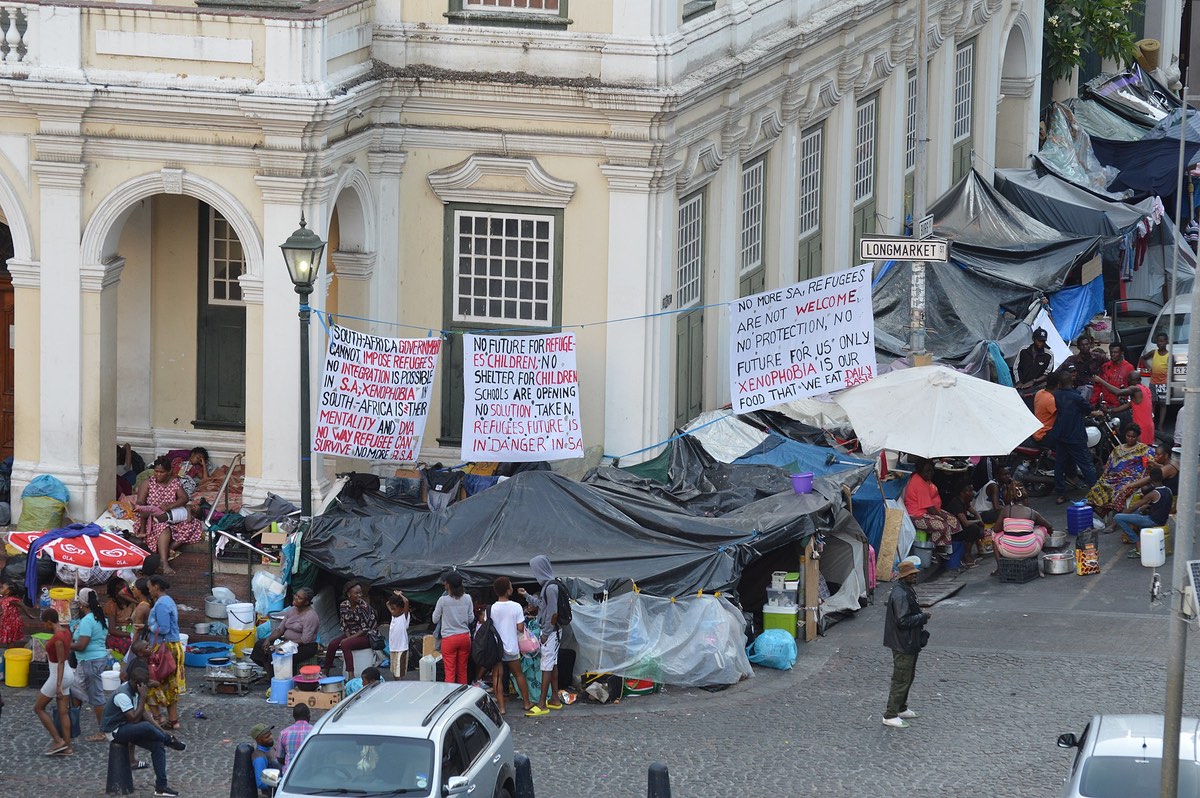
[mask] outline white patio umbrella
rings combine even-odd
[[[927,458],[1006,455],[1042,425],[1025,405],[1015,389],[934,365],[892,371],[841,393],[836,399],[847,413],[864,451],[870,453],[887,449]]]

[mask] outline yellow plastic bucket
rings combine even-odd
[[[72,588],[58,587],[49,589],[49,595],[51,602],[51,608],[55,609],[58,613],[60,622],[65,623],[69,621],[71,617],[71,603],[76,595],[76,591]]]
[[[5,664],[5,686],[12,688],[24,688],[28,686],[29,672],[33,652],[29,649],[23,648],[11,648],[6,650],[4,654]]]
[[[256,629],[242,630],[229,629],[229,641],[233,647],[233,653],[238,659],[242,658],[241,652],[243,648],[252,648],[256,640]]]

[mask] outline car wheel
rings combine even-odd
[[[494,794],[494,798],[512,798],[511,794],[507,788],[501,785],[497,787]]]

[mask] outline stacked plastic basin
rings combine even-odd
[[[255,642],[256,625],[257,617],[254,604],[250,603],[236,603],[228,605],[227,614],[228,638],[233,647],[233,654],[241,659],[242,648],[251,648]]]
[[[1082,501],[1072,502],[1067,511],[1067,531],[1070,536],[1076,536],[1081,532],[1092,529],[1093,525],[1093,511],[1090,505]]]

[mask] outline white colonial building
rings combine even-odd
[[[928,194],[935,198],[966,170],[1025,165],[1036,144],[1042,4],[1039,0],[928,0],[928,64],[917,63],[917,0],[207,0],[195,3],[0,2],[0,205],[12,245],[0,301],[9,323],[0,434],[15,455],[14,491],[38,473],[55,473],[71,487],[75,516],[87,518],[112,495],[116,444],[130,440],[143,453],[203,444],[219,454],[246,452],[248,494],[298,495],[297,302],[278,250],[303,215],[331,245],[313,306],[341,315],[343,324],[399,337],[495,328],[541,331],[577,324],[585,444],[595,453],[625,455],[667,438],[679,422],[727,402],[724,301],[851,264],[862,233],[899,233],[910,205],[917,116],[928,115]],[[461,415],[460,336],[450,334],[425,445],[454,459]],[[928,69],[929,102],[917,107],[916,70]],[[313,325],[314,375],[318,374],[325,332]]]

